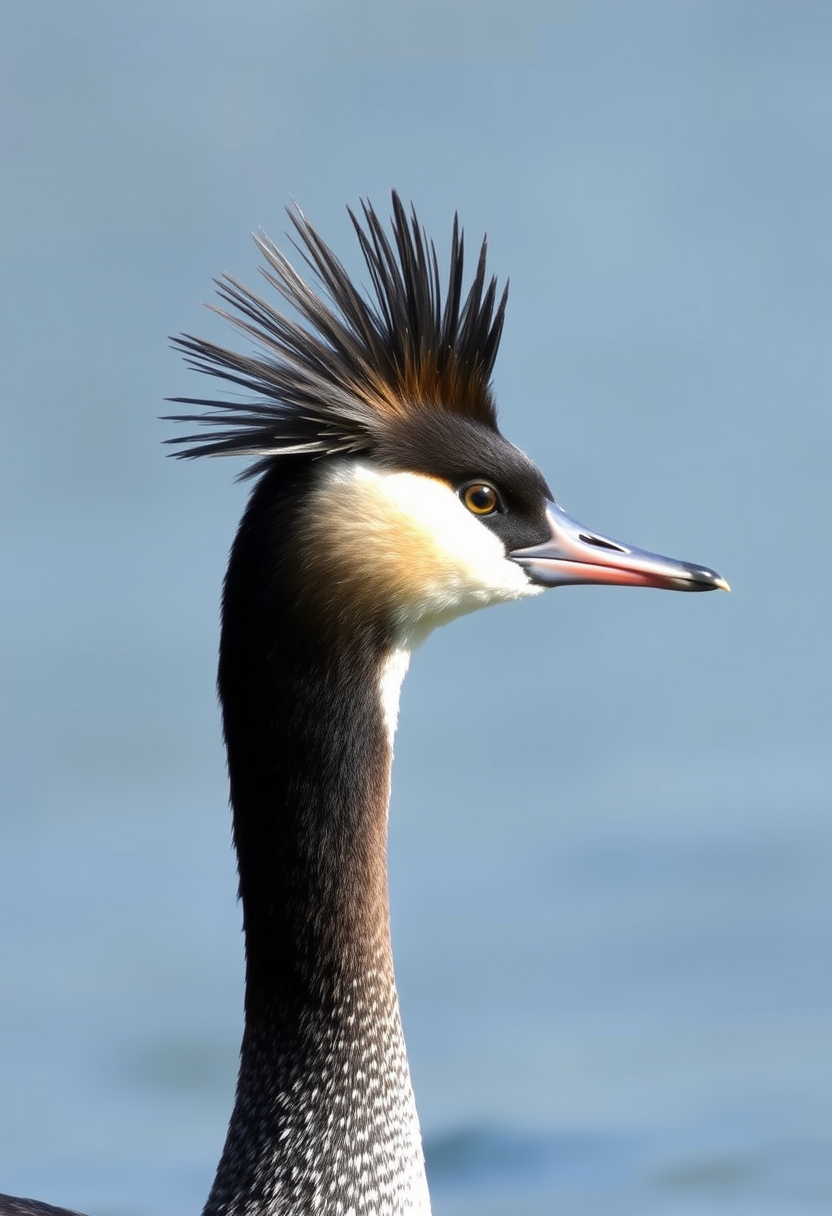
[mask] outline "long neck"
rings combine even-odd
[[[391,747],[380,682],[391,648],[383,630],[320,631],[306,612],[298,611],[296,591],[280,554],[291,549],[291,504],[301,486],[269,487],[266,477],[252,497],[233,548],[225,590],[219,684],[223,708],[246,943],[245,1027],[236,1102],[206,1215],[281,1216],[352,1211],[383,1216],[430,1213],[421,1144],[395,990],[390,942],[386,856]]]

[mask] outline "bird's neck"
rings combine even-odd
[[[220,677],[246,943],[246,1019],[236,1100],[228,1137],[205,1213],[288,1216],[353,1209],[392,1216],[430,1212],[421,1145],[400,1020],[391,956],[387,883],[387,819],[392,753],[389,719],[397,666],[389,639],[378,631],[339,637],[310,628],[264,544],[274,533],[255,493],[234,546],[225,592]]]

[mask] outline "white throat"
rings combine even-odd
[[[380,667],[379,685],[381,705],[390,744],[392,750],[398,719],[401,689],[404,677],[408,669],[410,660],[410,649],[403,647],[397,647],[388,654]]]

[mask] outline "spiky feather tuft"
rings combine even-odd
[[[253,354],[242,354],[188,334],[172,339],[193,369],[236,385],[254,395],[238,400],[185,397],[171,398],[177,403],[208,408],[208,413],[173,416],[172,420],[211,427],[211,434],[190,434],[167,442],[189,445],[176,456],[233,455],[262,458],[246,475],[256,474],[264,459],[292,453],[327,455],[370,451],[386,424],[425,408],[444,410],[496,427],[496,414],[490,380],[503,326],[508,287],[497,300],[497,279],[486,280],[486,240],[481,246],[473,281],[463,297],[464,239],[455,216],[447,287],[443,297],[437,253],[412,209],[409,217],[397,193],[393,192],[392,242],[371,205],[362,203],[364,223],[348,208],[371,279],[372,294],[359,291],[333,253],[299,209],[288,209],[298,240],[292,242],[318,284],[316,292],[263,233],[254,238],[266,262],[260,273],[301,318],[288,317],[230,275],[215,281],[224,307],[213,308],[256,345]]]

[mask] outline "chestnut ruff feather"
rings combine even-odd
[[[371,280],[373,295],[359,291],[338,259],[298,208],[287,211],[299,239],[293,243],[318,284],[312,288],[264,233],[254,239],[266,262],[260,272],[301,318],[292,320],[229,274],[217,280],[218,294],[227,307],[211,307],[256,344],[255,352],[246,355],[186,333],[172,340],[192,368],[241,387],[253,396],[239,400],[184,397],[170,398],[179,404],[207,407],[210,412],[172,416],[171,420],[212,428],[210,435],[190,434],[167,442],[190,445],[175,455],[183,457],[230,455],[266,458],[299,453],[322,455],[371,452],[387,426],[422,409],[444,411],[496,428],[496,411],[490,380],[503,326],[508,286],[497,300],[497,278],[486,279],[486,239],[482,243],[472,283],[463,297],[464,238],[455,215],[447,287],[443,297],[437,253],[412,209],[409,217],[397,193],[393,192],[392,242],[372,206],[362,203],[364,223],[348,208]],[[242,475],[247,478],[263,470],[263,458]]]

